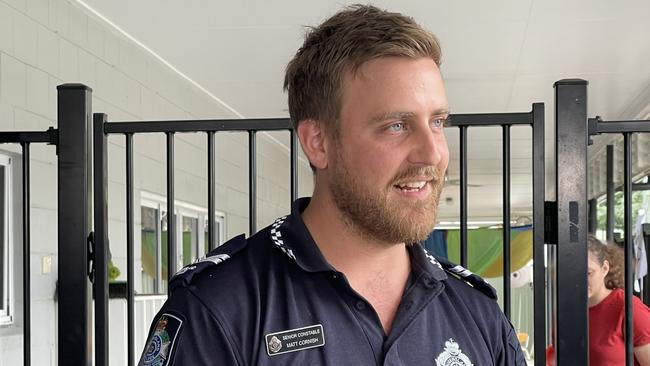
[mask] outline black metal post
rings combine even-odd
[[[511,317],[511,279],[510,275],[511,269],[511,240],[510,209],[510,192],[511,188],[510,173],[510,125],[503,125],[502,130],[503,150],[502,154],[503,178],[503,271],[504,301],[503,305],[504,313],[509,320]]]
[[[215,133],[210,130],[207,134],[208,156],[208,247],[210,251],[216,248],[215,223],[215,184],[216,186],[215,177]]]
[[[257,189],[256,180],[256,131],[249,131],[249,201],[249,235],[252,236],[256,231],[256,227],[257,209],[256,204],[257,198],[256,187]]]
[[[468,268],[468,242],[467,238],[468,234],[468,205],[467,200],[468,192],[467,169],[467,142],[468,126],[460,126],[460,196],[460,250],[461,266]]]
[[[632,217],[632,197],[631,140],[632,134],[628,132],[623,134],[624,140],[624,240],[625,260],[625,320],[626,366],[634,366],[633,340],[633,310],[632,303],[634,274],[633,269]]]
[[[168,250],[168,287],[171,279],[176,271],[176,236],[175,217],[174,213],[175,209],[174,161],[174,132],[166,132],[167,140],[167,228],[168,236],[167,240]]]
[[[542,352],[546,347],[546,312],[544,252],[545,203],[545,136],[544,105],[540,103],[534,103],[532,112],[533,116],[532,132],[533,150],[532,174],[533,196],[533,270],[534,322],[533,326],[534,332],[534,349],[538,350],[535,355],[535,366],[546,366],[546,354]]]
[[[290,130],[290,145],[291,143],[290,152],[290,184],[291,204],[298,198],[298,171],[297,167],[298,141],[296,134],[294,130]]]
[[[133,165],[133,134],[129,133],[125,134],[126,144],[126,210],[127,246],[127,343],[128,366],[133,366],[135,361],[134,328],[134,322],[135,310],[134,305],[135,295],[134,284],[135,286],[134,273],[135,269],[134,262],[134,229],[135,225],[134,216],[134,185],[133,178],[134,174]]]
[[[90,151],[89,146],[91,126],[91,89],[81,84],[66,84],[58,86],[58,197],[58,290],[58,365],[91,365],[93,361],[91,354],[92,347],[91,324],[91,291],[88,276],[88,241],[91,224],[91,202]]]
[[[614,187],[614,145],[607,145],[606,150],[606,224],[606,237],[607,241],[613,241],[614,219],[615,204]]]
[[[21,143],[22,151],[22,160],[23,170],[22,174],[23,182],[23,201],[22,205],[23,225],[23,316],[24,320],[23,345],[23,364],[27,366],[31,365],[31,268],[30,259],[31,255],[30,228],[30,144],[27,142]]]
[[[93,148],[94,158],[94,232],[95,248],[94,252],[95,270],[94,283],[95,315],[95,366],[108,366],[109,358],[108,321],[108,295],[109,291],[108,287],[108,216],[107,212],[108,198],[107,159],[107,138],[103,128],[107,115],[96,112],[93,116],[94,124],[94,144]]]
[[[557,320],[556,365],[588,365],[587,275],[587,253],[586,186],[587,180],[586,171],[587,161],[586,157],[587,145],[587,82],[583,80],[568,79],[555,82],[556,118],[556,159],[557,227]]]

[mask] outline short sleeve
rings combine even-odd
[[[641,301],[637,296],[633,296],[634,304],[633,314],[634,332],[634,346],[636,347],[645,345],[650,343],[650,309],[644,304]]]
[[[176,288],[153,320],[138,366],[155,366],[212,365],[242,365],[243,363],[234,345],[231,344],[227,329],[223,325],[203,304],[193,293],[184,287]]]

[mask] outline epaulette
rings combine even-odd
[[[243,234],[229,240],[227,242],[207,253],[205,257],[199,259],[195,262],[184,267],[182,269],[175,273],[170,282],[170,291],[180,285],[186,285],[190,284],[193,278],[202,272],[227,260],[247,246],[247,241],[244,234]]]
[[[497,299],[497,293],[495,289],[481,277],[477,275],[465,268],[459,265],[457,265],[444,259],[437,258],[445,272],[449,273],[460,279],[472,287],[478,290],[487,296],[495,300]]]

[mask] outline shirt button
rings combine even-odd
[[[338,279],[338,275],[335,273],[333,273],[331,277],[333,277],[331,278],[335,280]]]
[[[361,301],[357,301],[355,305],[356,309],[360,311],[363,311],[366,307],[366,306],[365,302]]]

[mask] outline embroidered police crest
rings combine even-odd
[[[445,344],[444,350],[436,359],[436,366],[473,366],[473,365],[469,358],[464,354],[462,352],[459,345],[454,340],[450,338]]]
[[[172,354],[175,339],[179,332],[182,324],[182,320],[172,315],[166,313],[161,316],[156,324],[153,334],[150,337],[147,343],[146,348],[141,361],[141,365],[148,366],[163,366],[168,365]]]
[[[282,344],[280,340],[275,336],[273,336],[269,342],[268,345],[269,349],[272,353],[276,353],[281,350],[282,346]]]

